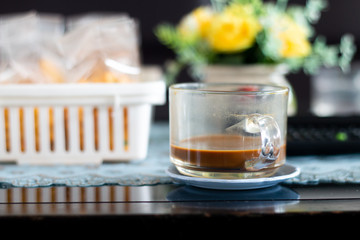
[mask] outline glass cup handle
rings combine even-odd
[[[260,132],[262,145],[260,154],[258,158],[250,160],[246,163],[246,168],[249,170],[255,170],[253,171],[259,170],[273,163],[279,157],[280,151],[281,137],[281,133],[278,125],[276,121],[273,117],[266,115],[256,114],[252,114],[247,118],[246,127],[249,131],[254,131]]]

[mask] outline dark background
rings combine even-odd
[[[173,57],[172,52],[167,49],[158,42],[153,33],[154,27],[161,22],[168,22],[176,24],[182,16],[201,4],[208,3],[206,0],[141,0],[89,0],[85,1],[67,0],[1,0],[0,9],[0,14],[18,13],[33,10],[43,13],[57,13],[69,16],[82,13],[93,12],[110,12],[114,13],[123,12],[127,13],[134,18],[138,19],[140,23],[141,39],[141,51],[143,64],[158,64],[162,66],[165,60]],[[321,19],[315,26],[317,33],[326,37],[328,43],[337,44],[343,34],[350,33],[354,35],[357,44],[359,47],[359,41],[360,29],[358,25],[360,18],[359,14],[360,6],[360,0],[329,0],[329,7],[322,15]],[[287,76],[295,90],[299,103],[298,115],[309,115],[310,91],[310,83],[311,77],[301,73],[291,74]],[[156,107],[156,120],[168,120],[168,105]],[[179,77],[178,81],[193,81],[184,71]],[[289,4],[305,4],[307,0],[289,0]],[[357,53],[355,60],[359,58]]]

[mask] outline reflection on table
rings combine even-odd
[[[18,188],[0,189],[0,212],[5,215],[32,214],[58,214],[81,213],[89,212],[94,213],[129,212],[133,211],[128,204],[105,204],[110,203],[120,202],[124,203],[140,201],[150,201],[152,192],[150,187],[128,187],[112,186],[90,187],[68,187],[56,186],[58,187],[34,188]],[[136,211],[147,211],[149,210],[140,208]]]

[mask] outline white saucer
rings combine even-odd
[[[290,179],[299,175],[301,169],[288,164],[286,164],[279,168],[279,170],[273,176],[264,178],[244,179],[215,179],[195,177],[187,176],[180,174],[174,165],[169,166],[166,172],[175,182],[182,184],[194,186],[204,188],[210,189],[227,190],[243,190],[264,188],[272,186],[284,181]]]

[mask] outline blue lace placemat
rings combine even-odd
[[[0,187],[6,188],[10,186],[17,187],[33,187],[58,185],[65,186],[94,186],[109,185],[132,186],[138,186],[162,184],[168,184],[172,183],[171,179],[166,175],[165,171],[170,163],[169,160],[169,142],[168,123],[162,124],[158,123],[152,125],[150,134],[148,155],[146,159],[137,161],[117,163],[105,163],[97,166],[93,165],[60,165],[52,166],[12,165],[0,164]]]
[[[98,186],[105,185],[138,186],[164,184],[169,184],[173,181],[166,175],[165,171],[169,165],[169,132],[167,123],[154,123],[151,128],[151,133],[149,143],[149,149],[147,158],[138,162],[120,163],[106,163],[99,166],[88,165],[80,166],[63,165],[53,166],[36,166],[0,165],[0,187],[28,187],[51,186],[57,185],[66,186]],[[314,156],[288,157],[287,162],[293,165],[300,167],[301,171],[299,176],[284,183],[287,184],[308,184],[331,183],[360,183],[360,154],[350,154],[352,155],[328,156]]]
[[[300,184],[311,185],[323,183],[332,183],[345,184],[343,183],[360,184],[360,154],[350,154],[346,155],[322,156],[310,156],[288,157],[287,160],[288,163],[298,167],[302,170],[299,176],[288,181],[285,183],[292,184]]]

